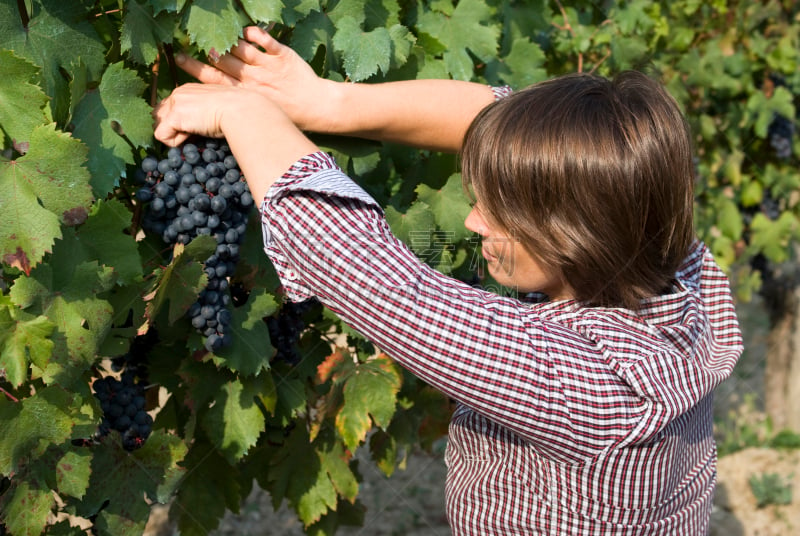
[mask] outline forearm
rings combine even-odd
[[[296,161],[306,155],[317,151],[318,147],[299,131],[289,118],[282,114],[275,113],[275,108],[268,106],[249,105],[243,106],[241,114],[231,114],[227,123],[223,122],[223,134],[235,157],[254,199],[259,200],[263,199],[271,185]]]
[[[432,79],[381,83],[377,84],[355,83],[334,83],[330,89],[331,100],[328,105],[328,114],[318,131],[399,143],[415,147],[454,152],[460,149],[467,128],[479,111],[494,100],[493,92],[487,85],[461,81]]]

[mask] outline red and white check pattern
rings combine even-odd
[[[624,309],[587,308],[573,301],[533,304],[485,292],[440,274],[423,263],[391,233],[378,204],[339,170],[329,156],[319,151],[300,160],[272,186],[262,206],[264,244],[290,299],[299,300],[313,295],[403,366],[460,403],[451,423],[447,451],[447,512],[454,535],[565,534],[657,534],[698,535],[707,533],[716,477],[716,449],[712,434],[712,391],[729,375],[743,347],[727,279],[703,244],[697,242],[678,274],[674,293],[648,300],[638,314]]]

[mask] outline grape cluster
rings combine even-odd
[[[795,125],[792,119],[781,114],[775,113],[768,127],[767,133],[770,145],[775,152],[776,157],[783,160],[789,159],[792,154],[793,137],[795,132]],[[769,77],[774,87],[787,87],[786,81],[784,77],[777,73],[771,73]]]
[[[204,269],[209,281],[189,311],[193,328],[206,337],[205,348],[212,352],[230,344],[229,326],[232,316],[230,309],[229,277],[233,275],[239,259],[239,249],[246,229],[248,214],[254,204],[251,194],[228,145],[223,140],[203,138],[196,143],[186,143],[168,150],[165,158],[159,159],[151,155],[143,159],[140,168],[140,178],[144,184],[136,193],[137,200],[148,205],[143,218],[143,228],[162,237],[167,244],[187,244],[195,237],[201,235],[213,236],[217,242],[216,251],[204,261]]]
[[[125,370],[119,379],[109,375],[94,381],[93,386],[94,394],[100,402],[103,413],[103,419],[96,434],[97,438],[105,436],[112,430],[118,431],[121,435],[123,448],[130,451],[137,449],[142,446],[151,433],[153,421],[151,416],[145,410],[144,384],[135,381],[135,373],[131,370]]]
[[[271,343],[277,352],[273,358],[294,366],[300,362],[301,357],[297,346],[301,335],[308,323],[308,317],[312,315],[317,316],[322,312],[321,304],[315,297],[302,302],[285,302],[276,314],[265,319],[269,331]]]
[[[792,154],[792,146],[795,129],[794,123],[788,118],[780,114],[775,114],[768,128],[768,135],[770,144],[774,151],[777,158],[784,160],[789,159]]]

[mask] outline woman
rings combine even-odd
[[[240,44],[213,66],[183,57],[182,67],[205,84],[188,84],[177,89],[155,109],[156,137],[169,145],[181,144],[190,133],[226,138],[261,208],[265,250],[276,267],[290,300],[314,296],[409,370],[459,402],[448,436],[447,514],[454,534],[701,534],[707,532],[716,478],[716,450],[712,433],[712,392],[730,373],[741,352],[741,337],[727,280],[704,245],[692,236],[693,168],[689,131],[676,103],[660,85],[638,72],[623,73],[613,81],[590,75],[570,75],[537,84],[519,92],[456,81],[414,81],[383,84],[340,84],[320,79],[296,54],[257,28],[248,28]],[[487,266],[497,282],[543,297],[537,304],[498,296],[448,278],[425,265],[391,234],[379,206],[303,134],[303,130],[363,136],[444,150],[461,150],[463,177],[476,202],[464,224],[481,236]]]

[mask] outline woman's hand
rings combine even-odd
[[[183,54],[177,57],[178,66],[202,83],[247,88],[260,92],[282,108],[288,117],[302,130],[321,132],[329,130],[326,123],[331,114],[326,108],[332,103],[337,83],[318,77],[313,70],[295,51],[279,42],[258,26],[244,27],[243,38],[229,52],[210,64],[206,64]]]
[[[399,143],[415,147],[455,152],[460,149],[467,127],[480,110],[495,99],[487,85],[455,80],[415,80],[379,83],[341,83],[318,77],[311,67],[291,48],[280,43],[259,27],[248,27],[243,30],[243,37],[231,51],[209,65],[187,56],[178,57],[178,65],[202,83],[249,89],[258,92],[280,106],[289,119],[303,131],[352,136]]]
[[[180,145],[193,134],[216,138],[225,138],[233,153],[255,199],[263,199],[270,185],[301,157],[319,150],[294,124],[286,115],[280,107],[261,93],[250,89],[228,85],[217,85],[189,83],[177,88],[154,108],[155,129],[154,134],[157,139],[170,146]]]

